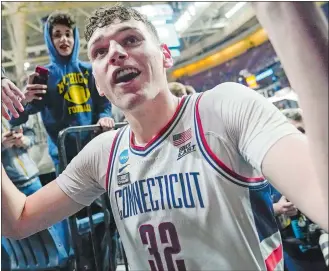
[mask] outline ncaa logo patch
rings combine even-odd
[[[127,149],[123,151],[122,151],[119,157],[119,160],[120,164],[124,164],[127,163],[127,162],[129,158],[128,149]]]

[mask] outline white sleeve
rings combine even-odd
[[[208,100],[208,107],[214,106],[216,114],[222,121],[230,141],[235,145],[241,156],[259,172],[262,172],[262,163],[265,156],[268,151],[277,141],[286,136],[292,134],[299,134],[303,136],[293,125],[289,123],[285,116],[272,104],[264,97],[253,90],[240,84],[234,83],[224,83],[205,93],[203,99]]]
[[[57,177],[56,182],[63,191],[65,193],[76,202],[83,205],[88,206],[96,199],[106,191],[105,186],[108,162],[111,148],[115,132],[107,132],[98,136],[86,145],[70,163],[62,173]]]

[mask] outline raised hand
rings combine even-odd
[[[12,119],[11,118],[10,114],[9,116],[9,111],[15,118],[19,118],[19,114],[16,109],[17,109],[21,112],[24,112],[24,108],[22,104],[22,100],[25,99],[25,96],[21,90],[17,88],[13,82],[12,82],[7,78],[3,78],[1,81],[2,96],[1,105],[2,116],[8,120]]]

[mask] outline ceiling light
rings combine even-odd
[[[188,8],[189,13],[193,16],[196,14],[196,10],[194,5],[190,5]]]
[[[166,20],[153,20],[151,21],[154,26],[163,25],[167,24],[166,23]]]
[[[30,63],[29,62],[25,62],[24,65],[24,69],[26,70],[30,67]]]
[[[230,18],[240,9],[247,3],[245,2],[240,2],[238,3],[228,11],[225,15],[226,18]]]

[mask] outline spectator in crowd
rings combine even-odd
[[[50,62],[46,67],[49,71],[48,86],[45,85],[33,84],[33,80],[37,74],[35,73],[30,76],[25,93],[25,110],[19,119],[13,120],[12,124],[17,125],[27,121],[29,114],[34,114],[41,111],[42,118],[48,135],[48,147],[49,153],[53,160],[57,173],[59,172],[59,163],[57,143],[58,133],[62,130],[68,127],[95,124],[97,123],[107,130],[113,128],[114,122],[111,116],[111,106],[105,97],[99,96],[92,73],[91,64],[80,61],[78,58],[80,43],[78,30],[71,15],[61,12],[55,12],[50,15],[45,24],[44,29],[44,38],[49,52]],[[69,162],[77,153],[75,141],[75,137],[69,135],[65,144]],[[82,141],[87,140],[87,135],[83,135]]]
[[[283,196],[271,185],[274,212],[280,229],[281,237],[283,242],[284,260],[285,271],[314,271],[312,270],[322,271],[327,270],[324,259],[317,240],[314,241],[309,234],[309,225],[313,223],[309,219],[299,212],[297,208]],[[320,236],[320,231],[319,234],[315,234],[315,236]]]
[[[284,260],[285,271],[311,271],[315,270],[320,271],[325,271],[327,268],[322,253],[318,244],[318,240],[313,240],[309,233],[309,225],[314,224],[304,215],[300,212],[298,210],[293,203],[289,201],[278,191],[271,185],[271,192],[273,203],[274,214],[275,214],[280,231],[283,244]],[[320,237],[320,231],[319,234],[314,234],[314,236]]]
[[[170,82],[168,85],[169,89],[171,92],[171,93],[177,97],[181,97],[185,95],[187,95],[186,88],[184,85],[178,82]]]
[[[1,67],[1,89],[2,87],[1,96],[1,103],[2,115],[5,119],[10,120],[10,116],[8,110],[16,119],[19,115],[16,109],[17,108],[21,113],[24,109],[22,105],[21,100],[25,97],[23,93],[17,88],[13,82],[12,82],[6,77],[5,72],[3,67]]]
[[[191,85],[185,85],[185,87],[187,95],[191,95],[197,92],[196,91]]]
[[[44,185],[56,177],[55,169],[53,161],[50,156],[48,151],[47,134],[42,119],[40,112],[36,114],[30,115],[28,121],[26,122],[26,126],[34,130],[35,136],[35,142],[33,146],[29,150],[29,154],[30,156],[36,164],[38,168],[39,172],[39,177],[42,184]]]
[[[33,160],[29,157],[28,150],[34,143],[35,137],[34,131],[24,125],[16,127],[12,127],[6,119],[2,116],[2,137],[1,152],[3,165],[6,172],[19,190],[28,196],[39,190],[42,186],[38,176],[39,172],[37,167]]]

